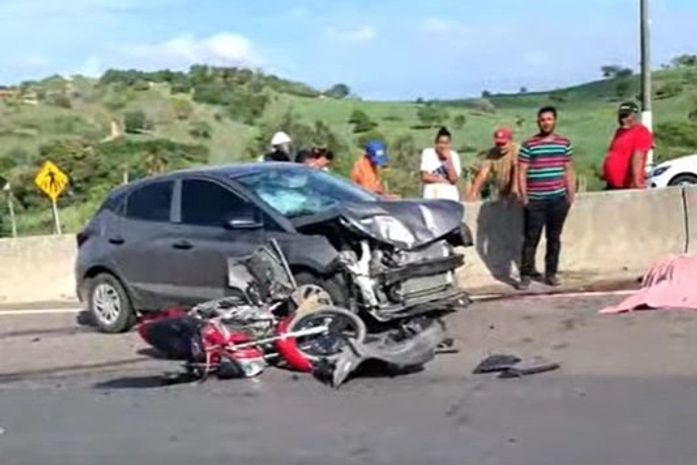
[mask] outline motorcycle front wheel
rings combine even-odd
[[[365,340],[367,333],[366,325],[357,315],[347,310],[337,307],[324,306],[308,313],[299,314],[293,317],[288,326],[288,332],[294,332],[324,326],[328,327],[326,331],[318,334],[296,338],[297,349],[304,357],[313,362],[321,360],[332,360],[341,355],[349,340],[360,342]]]

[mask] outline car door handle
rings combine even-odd
[[[108,239],[108,241],[110,244],[117,245],[121,245],[125,243],[125,241],[123,238],[116,236],[118,237],[112,237]]]
[[[173,244],[172,247],[179,250],[188,250],[193,248],[193,244],[187,241],[178,241]]]

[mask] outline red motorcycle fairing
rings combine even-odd
[[[296,338],[290,337],[283,337],[276,341],[275,346],[281,359],[285,362],[288,367],[292,370],[305,373],[309,373],[313,372],[313,364],[298,350]],[[277,330],[277,334],[281,336],[289,332],[289,326],[292,320],[292,317],[288,317],[279,323]]]

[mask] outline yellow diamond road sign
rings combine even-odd
[[[35,183],[39,189],[47,195],[51,200],[56,201],[59,196],[64,192],[68,185],[69,181],[68,176],[59,169],[55,164],[50,161],[46,161],[43,165],[35,177]]]

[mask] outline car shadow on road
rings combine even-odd
[[[148,375],[150,376],[127,377],[123,377],[97,383],[93,387],[97,389],[115,390],[116,389],[150,389],[163,388],[177,384],[183,384],[186,382],[176,383],[162,375]]]
[[[477,229],[475,246],[478,254],[493,278],[507,285],[515,286],[514,272],[519,269],[519,263],[522,245],[523,221],[522,209],[514,201],[501,200],[499,201],[486,201],[482,203],[477,218]]]

